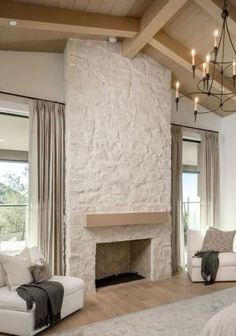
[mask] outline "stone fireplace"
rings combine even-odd
[[[171,143],[170,126],[171,104],[171,72],[141,52],[133,61],[122,57],[119,43],[112,45],[103,41],[70,40],[65,51],[66,126],[66,201],[67,273],[84,279],[88,293],[95,290],[96,266],[96,252],[104,244],[128,242],[135,245],[134,241],[148,241],[146,252],[149,257],[146,278],[153,280],[171,276],[170,218],[171,170]]]
[[[116,242],[120,244],[114,246],[113,253],[123,244],[123,253],[128,253],[132,244],[132,262],[125,265],[120,265],[118,259],[116,262],[111,260],[106,271],[107,275],[113,273],[114,269],[119,267],[120,271],[130,269],[151,280],[157,280],[163,278],[171,277],[171,256],[170,233],[170,216],[168,212],[147,213],[124,213],[102,214],[89,214],[81,216],[75,216],[73,224],[70,229],[71,231],[71,247],[74,252],[70,257],[70,261],[74,268],[71,272],[72,275],[82,277],[85,281],[89,292],[95,290],[95,285],[96,275],[103,275],[101,270],[98,271],[96,260],[98,249],[103,249],[102,253],[108,253],[109,245]]]

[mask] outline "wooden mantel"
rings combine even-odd
[[[84,226],[87,228],[105,227],[118,226],[132,225],[151,224],[169,224],[171,221],[171,217],[169,212],[144,212],[140,213],[119,213],[97,214],[86,214],[85,217]]]

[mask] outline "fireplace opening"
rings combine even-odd
[[[135,240],[101,243],[96,244],[96,288],[139,280],[146,278],[151,279],[151,239],[141,239],[139,240]]]

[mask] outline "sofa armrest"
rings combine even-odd
[[[197,251],[201,250],[204,237],[200,230],[188,230],[187,235],[187,256],[188,258],[193,256]]]

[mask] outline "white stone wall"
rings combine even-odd
[[[66,127],[66,167],[67,171],[66,184],[67,258],[68,274],[83,277],[89,291],[94,290],[96,242],[105,242],[152,238],[152,279],[170,276],[170,228],[168,224],[152,225],[142,225],[111,228],[87,229],[83,228],[83,214],[88,213],[170,211],[171,180],[170,171],[171,142],[170,127],[171,103],[170,72],[147,56],[142,54],[131,60],[121,56],[119,44],[113,45],[106,42],[94,41],[69,40],[65,54]]]

